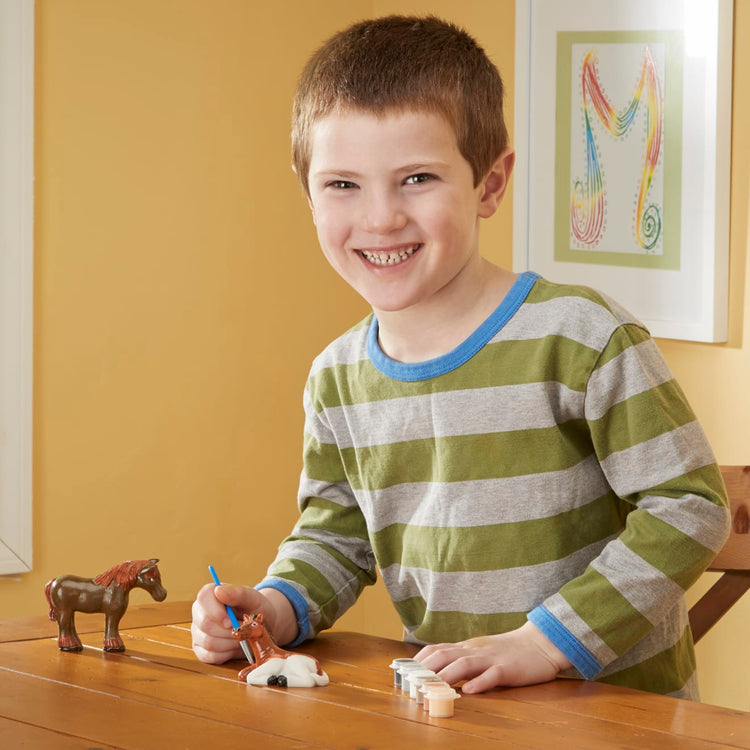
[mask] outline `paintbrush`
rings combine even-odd
[[[246,641],[242,640],[239,643],[249,663],[254,664],[254,658],[250,647]],[[230,606],[225,605],[226,610],[232,624],[233,628],[238,629],[240,626],[238,619]],[[219,578],[213,566],[209,564],[208,568],[213,580],[217,586],[221,585]]]

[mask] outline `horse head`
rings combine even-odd
[[[157,565],[159,559],[150,559],[137,573],[134,586],[141,588],[149,592],[154,600],[158,602],[162,601],[167,597],[167,592],[161,582],[160,572]]]
[[[233,636],[237,641],[246,640],[257,640],[268,632],[264,623],[264,616],[262,613],[252,614],[243,614],[243,620],[239,628],[233,629]]]

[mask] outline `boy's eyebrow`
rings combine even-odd
[[[394,169],[394,173],[413,173],[438,168],[449,168],[449,164],[440,160],[426,160],[418,162],[412,163],[401,166]],[[335,176],[341,178],[351,179],[361,177],[361,173],[346,169],[325,168],[311,173],[314,177]]]
[[[311,173],[312,176],[319,177],[330,177],[334,176],[340,178],[354,178],[360,175],[357,173],[349,170],[330,168],[326,168]]]
[[[397,170],[399,172],[416,172],[439,168],[446,168],[450,166],[449,164],[440,160],[427,160],[405,165]]]

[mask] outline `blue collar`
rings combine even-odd
[[[379,323],[374,315],[368,332],[367,343],[367,353],[374,366],[383,374],[395,380],[410,382],[424,380],[442,375],[452,371],[465,363],[486,345],[513,316],[524,302],[539,276],[535,272],[527,271],[520,274],[511,288],[497,308],[468,338],[451,351],[436,358],[416,363],[403,363],[392,359],[383,352],[378,342]]]

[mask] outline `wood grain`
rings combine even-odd
[[[584,750],[614,747],[631,750],[680,748],[686,750],[750,749],[750,714],[600,684],[561,679],[548,684],[460,697],[454,718],[434,719],[395,688],[389,664],[393,658],[414,655],[414,646],[381,638],[332,630],[299,649],[316,657],[332,679],[326,688],[294,689],[249,687],[235,678],[244,661],[212,666],[197,661],[192,652],[188,621],[155,625],[153,612],[133,612],[135,627],[121,630],[127,649],[123,654],[104,653],[101,648],[101,632],[83,633],[84,651],[76,654],[57,651],[54,637],[19,640],[8,627],[6,642],[0,643],[1,747],[22,746],[21,739],[36,747],[197,748],[263,747],[277,749],[308,748],[390,750],[413,743],[430,748],[574,748]]]

